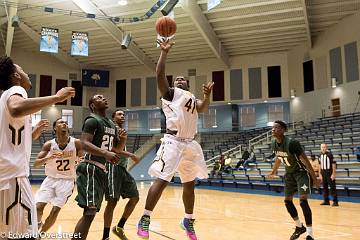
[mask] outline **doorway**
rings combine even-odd
[[[340,106],[340,99],[338,98],[334,99],[331,99],[332,109],[332,116],[335,117],[339,116],[341,115]]]

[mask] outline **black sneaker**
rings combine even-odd
[[[330,205],[330,202],[328,201],[324,201],[319,205]]]
[[[124,240],[128,240],[128,239],[125,235],[123,228],[115,226],[112,228],[112,232],[118,237],[120,238],[118,239]]]
[[[309,235],[306,237],[306,240],[314,240],[314,238]]]
[[[298,239],[300,235],[306,232],[306,227],[302,225],[302,227],[296,227],[294,233],[291,235],[290,240],[294,240]]]
[[[336,207],[339,206],[338,202],[333,202],[332,206]]]

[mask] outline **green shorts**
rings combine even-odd
[[[303,170],[301,171],[297,171],[293,173],[286,173],[284,177],[285,182],[285,186],[284,190],[285,196],[293,196],[297,191],[299,195],[310,194],[311,192],[311,187],[312,185],[310,176],[309,176],[307,171]]]
[[[136,183],[133,177],[127,171],[124,167],[107,163],[106,166],[107,171],[106,178],[106,186],[105,197],[106,201],[113,199],[119,199],[120,197],[125,198],[129,198],[138,197],[139,193],[137,189]]]
[[[76,181],[77,185],[77,191],[78,193],[75,200],[77,201],[79,206],[83,208],[87,207],[91,207],[95,206],[99,212],[103,199],[106,186],[106,181],[105,183],[106,176],[105,172],[101,169],[89,163],[83,162],[78,165],[76,169],[77,177]]]

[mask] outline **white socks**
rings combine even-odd
[[[298,227],[302,227],[302,223],[301,223],[299,218],[296,220],[294,220],[296,226]]]
[[[152,212],[152,211],[144,209],[144,211],[143,215],[151,216]]]
[[[189,219],[193,219],[193,214],[186,214],[185,212],[185,218]]]
[[[308,227],[307,225],[306,229],[307,231],[307,235],[312,236],[310,237],[314,238],[313,233],[313,231],[312,226]]]

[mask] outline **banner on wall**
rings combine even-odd
[[[82,69],[82,84],[83,86],[102,87],[109,87],[109,71],[101,70],[86,69]]]
[[[77,32],[73,31],[72,33],[71,48],[71,55],[74,56],[88,56],[88,33],[86,32]]]
[[[58,29],[50,28],[46,27],[42,27],[41,30],[40,49],[40,51],[44,52],[57,53],[58,53],[58,49],[59,37]]]

